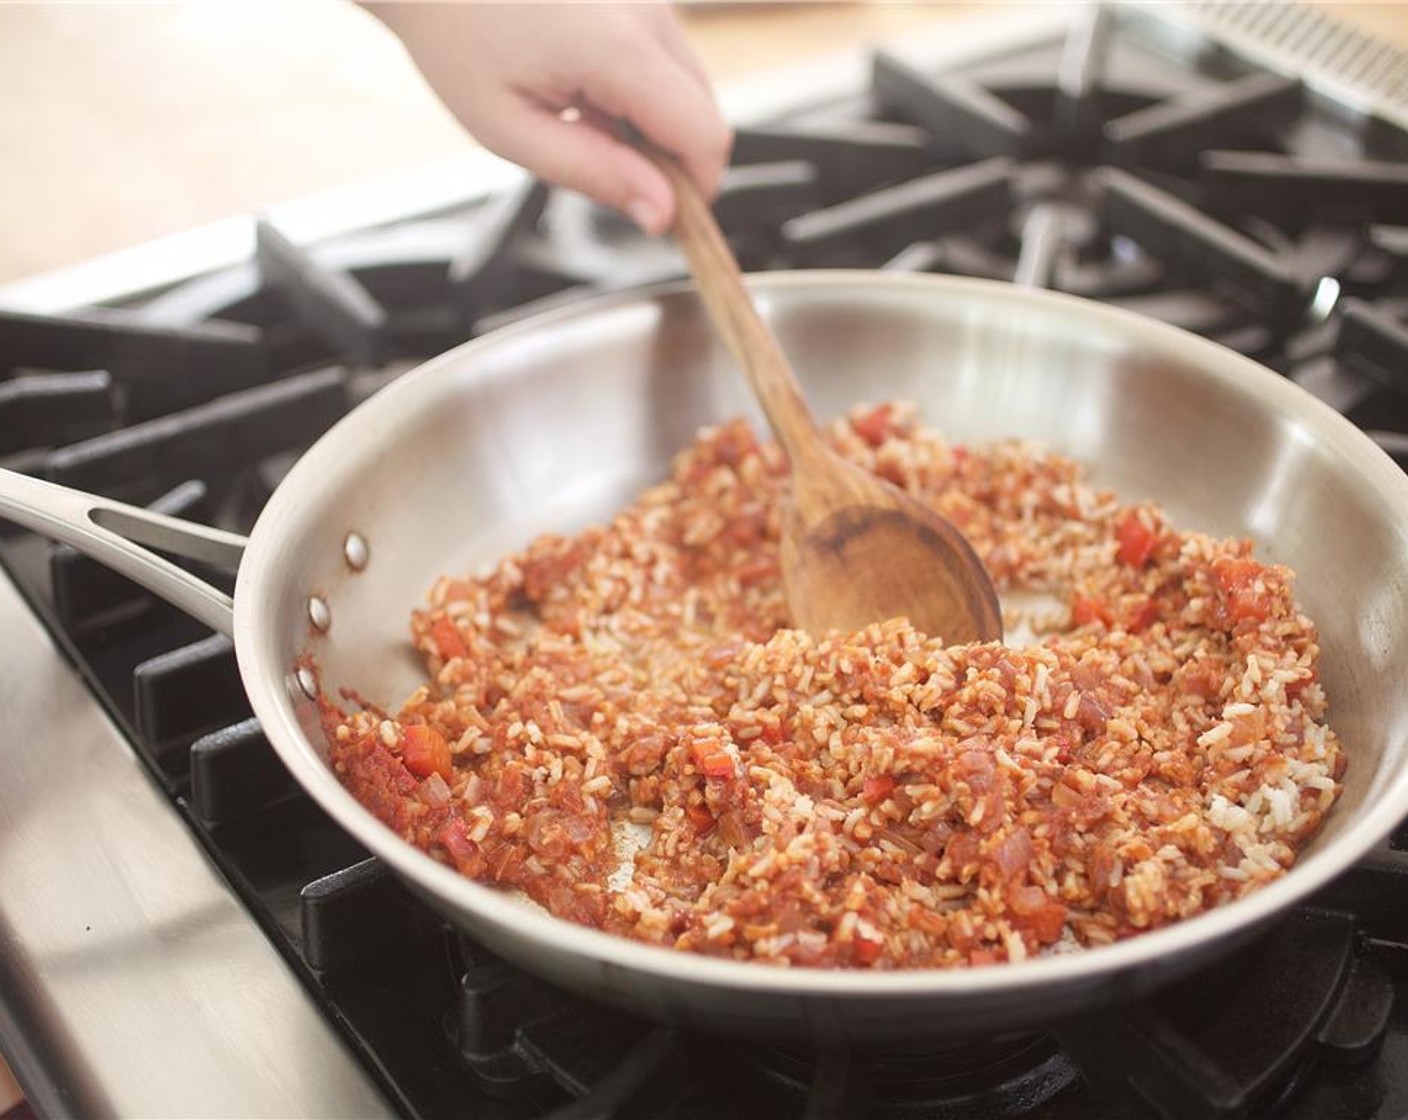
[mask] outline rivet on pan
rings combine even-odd
[[[344,543],[344,556],[349,566],[356,571],[360,571],[364,569],[369,561],[369,547],[364,537],[356,531],[352,531],[347,534]]]
[[[316,677],[312,670],[305,666],[300,666],[295,673],[295,677],[302,692],[311,700],[316,700],[318,696],[318,686]]]
[[[325,600],[318,596],[309,596],[307,610],[309,619],[314,628],[320,632],[326,633],[330,627],[331,623],[330,610]]]

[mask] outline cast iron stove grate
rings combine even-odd
[[[929,1054],[805,1053],[677,1034],[558,993],[455,937],[295,788],[250,715],[229,643],[71,551],[5,529],[0,557],[271,937],[405,1115],[929,1117],[1222,1116],[1386,1117],[1408,1114],[1408,1031],[1393,996],[1408,973],[1408,859],[1395,848],[1378,852],[1249,949],[1158,998],[1024,1037]],[[870,87],[741,131],[718,214],[746,268],[853,266],[953,273],[1056,288],[1160,317],[1254,356],[1332,404],[1408,465],[1408,134],[1386,118],[1354,111],[1207,38],[1165,40],[1153,16],[1099,10],[1069,33],[938,73],[883,51],[874,55]],[[252,261],[121,305],[50,316],[0,311],[0,455],[7,466],[245,532],[295,456],[342,413],[416,360],[547,306],[683,274],[678,257],[582,201],[529,182],[472,206],[303,247],[261,222]]]

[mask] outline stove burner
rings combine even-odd
[[[178,776],[189,766],[189,747],[203,733],[248,719],[252,716],[239,674],[231,641],[222,635],[215,635],[146,660],[134,669],[135,719],[140,738],[163,769]]]
[[[791,160],[734,166],[727,170],[714,209],[721,226],[729,230],[743,267],[764,267],[778,252],[783,224],[798,214],[815,209],[819,199],[818,171],[815,165],[804,160]]]
[[[1357,923],[1351,915],[1303,907],[1251,947],[1226,958],[1143,1003],[1091,1016],[1056,1031],[1091,1080],[1109,1080],[1173,1115],[1192,1119],[1274,1114],[1317,1061],[1346,1066],[1366,1059],[1384,1038],[1395,996],[1390,977],[1359,948]]]
[[[1299,226],[1311,215],[1319,222],[1355,223],[1361,221],[1400,223],[1408,221],[1408,167],[1401,163],[1359,160],[1307,160],[1259,152],[1213,151],[1204,149],[1201,158],[1203,179],[1208,185],[1210,202],[1226,210],[1256,212],[1287,227]]]
[[[298,317],[348,360],[366,365],[378,365],[386,351],[387,313],[352,275],[340,269],[320,267],[309,254],[296,246],[267,221],[258,221],[256,225],[256,262],[265,281],[288,301]]]
[[[52,545],[49,554],[49,571],[55,610],[60,621],[71,632],[80,633],[138,616],[156,601],[151,593],[67,545]],[[211,512],[207,501],[208,489],[202,481],[190,480],[177,486],[148,504],[147,509],[169,516],[200,520],[209,519]]]
[[[913,178],[928,168],[932,162],[930,133],[918,127],[886,122],[859,121],[790,127],[748,127],[737,130],[733,153],[735,166],[775,162],[801,162],[814,167],[821,202],[830,204],[897,181]]]
[[[864,1115],[932,1120],[980,1120],[988,1117],[1025,1115],[1075,1086],[1080,1076],[1077,1067],[1050,1036],[1034,1036],[999,1042],[974,1044],[925,1053],[857,1053],[844,1049],[805,1055],[783,1050],[764,1051],[755,1059],[764,1075],[778,1079],[793,1096],[805,1098],[807,1120],[829,1120]]]
[[[26,446],[45,447],[77,440],[110,426],[113,420],[110,396],[113,378],[104,370],[86,373],[32,374],[15,376],[0,384],[0,455],[21,450]]]
[[[512,270],[512,249],[541,219],[549,194],[547,186],[535,180],[528,181],[489,202],[477,217],[462,247],[457,250],[449,265],[448,278],[453,290],[453,301],[465,323],[471,322],[496,304],[495,290],[503,284]]]
[[[976,156],[1021,156],[1031,150],[1033,129],[1023,114],[970,79],[957,75],[932,75],[921,72],[891,54],[877,51],[873,61],[872,88],[883,106],[922,126],[933,136]]]
[[[1389,314],[1357,299],[1344,300],[1334,356],[1353,370],[1367,375],[1387,388],[1403,391],[1408,390],[1408,327]]]
[[[1055,1025],[1050,1034],[983,1041],[928,1050],[779,1047],[679,1033],[589,1004],[520,972],[471,943],[461,943],[467,964],[449,1022],[461,1059],[483,1089],[498,1099],[534,1102],[575,1100],[553,1116],[615,1116],[617,1111],[668,1117],[727,1115],[730,1101],[748,1100],[753,1114],[782,1117],[965,1120],[970,1117],[1027,1116],[1042,1120],[1072,1120],[1076,1117],[1163,1115],[1211,1120],[1233,1117],[1322,1116],[1301,1108],[1320,1090],[1319,1070],[1334,1069],[1349,1077],[1374,1056],[1389,1034],[1395,987],[1371,933],[1351,911],[1359,908],[1335,887],[1249,946],[1170,989],[1136,1004],[1097,1010]],[[1351,891],[1373,889],[1382,900],[1408,872],[1402,860],[1379,870],[1376,885],[1352,884]],[[1394,953],[1408,949],[1398,931]]]
[[[1257,73],[1219,88],[1195,91],[1110,121],[1103,129],[1111,162],[1127,167],[1139,164],[1154,164],[1162,167],[1185,165],[1211,145],[1262,139],[1298,114],[1302,106],[1302,89],[1299,79]],[[1256,205],[1243,208],[1256,211]]]
[[[130,314],[108,310],[53,316],[0,310],[0,366],[54,371],[105,370],[121,389],[121,417],[128,422],[147,419],[211,396],[256,385],[269,376],[268,361],[258,331],[234,323],[204,323],[176,329],[146,325]]]
[[[1103,213],[1109,231],[1131,237],[1176,273],[1210,281],[1276,324],[1289,324],[1308,302],[1286,263],[1236,231],[1213,221],[1171,194],[1122,170],[1112,168],[1102,171],[1102,183],[1105,192]]]
[[[138,499],[185,479],[211,477],[235,471],[288,448],[306,445],[346,411],[348,392],[346,373],[338,368],[302,374],[243,391],[51,452],[45,462],[45,472],[50,480],[116,498]]]
[[[793,218],[781,227],[783,240],[804,262],[815,264],[859,263],[879,255],[882,259],[918,239],[963,229],[990,215],[1002,212],[1010,202],[1012,166],[1009,160],[998,158],[976,164],[939,172],[885,188],[844,203]]]
[[[251,718],[218,729],[195,740],[191,745],[189,760],[190,800],[194,813],[208,829],[247,818],[296,795],[300,788],[280,761],[265,737],[257,720]],[[310,951],[310,964],[316,968],[326,967]],[[317,939],[305,933],[305,941],[311,943]]]

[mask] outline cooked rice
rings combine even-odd
[[[675,460],[671,475],[610,522],[570,538],[547,534],[482,576],[442,579],[411,626],[430,678],[397,714],[325,707],[333,767],[352,793],[404,838],[474,879],[521,889],[558,916],[677,949],[790,966],[960,967],[1110,943],[1216,907],[1283,875],[1337,798],[1345,761],[1325,718],[1315,628],[1294,603],[1289,569],[1254,561],[1250,543],[1175,530],[1152,505],[1129,506],[1087,484],[1074,461],[1010,441],[979,449],[945,445],[902,406],[858,410],[827,433],[840,452],[930,502],[964,529],[1003,592],[1042,592],[1063,605],[1026,621],[1046,633],[1036,644],[951,646],[896,619],[850,634],[815,636],[790,629],[778,571],[778,510],[786,476],[782,455],[739,420],[705,432]],[[651,838],[628,866],[617,866],[612,821],[647,822]]]

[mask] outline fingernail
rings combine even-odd
[[[653,235],[660,232],[660,216],[656,208],[642,198],[634,198],[626,203],[625,212],[643,232]]]

